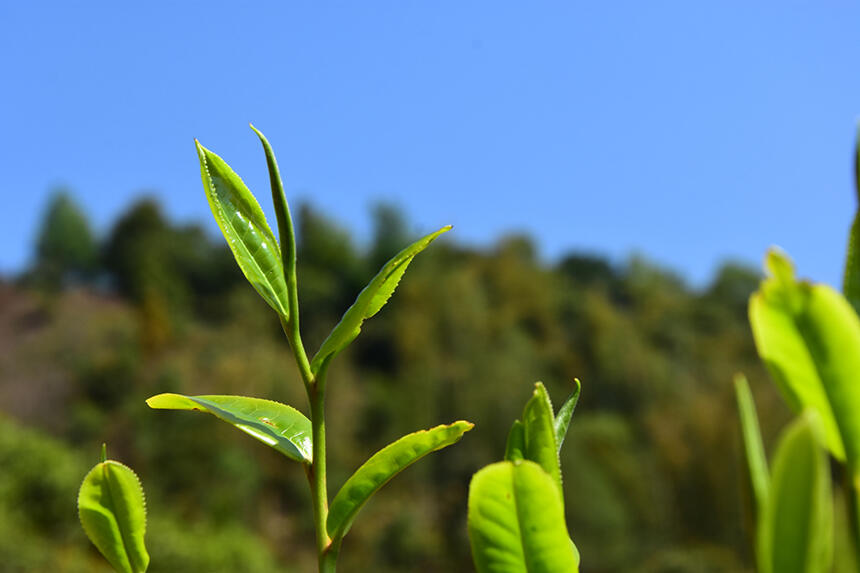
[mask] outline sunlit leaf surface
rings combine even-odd
[[[462,435],[474,427],[470,422],[459,421],[449,425],[443,425],[409,434],[388,445],[368,459],[346,482],[332,501],[327,521],[327,529],[330,536],[335,539],[342,537],[346,534],[360,509],[376,491],[402,470],[430,453],[455,443],[461,439]]]
[[[239,266],[247,279],[268,304],[284,318],[288,317],[288,295],[280,249],[277,241],[266,221],[265,216],[257,201],[242,180],[219,156],[197,143],[203,183],[212,212]]]
[[[144,544],[146,525],[146,513],[143,489],[137,476],[129,467],[112,460],[106,460],[96,465],[83,480],[78,497],[78,510],[81,523],[87,535],[116,571],[124,573],[140,573],[146,571],[150,559]]]
[[[439,236],[452,228],[447,226],[422,238],[403,250],[388,261],[372,280],[360,293],[355,301],[323,343],[310,364],[315,375],[329,361],[357,337],[364,321],[377,313],[385,304],[393,293],[411,261],[433,241]]]
[[[833,556],[833,505],[830,468],[826,454],[819,444],[814,424],[818,423],[817,416],[813,411],[807,411],[784,432],[773,459],[771,485],[768,499],[758,523],[758,556],[760,573],[816,573],[829,571]]]
[[[273,401],[251,397],[215,395],[189,396],[168,393],[150,397],[146,404],[155,409],[190,410],[210,413],[266,444],[294,460],[304,463],[310,464],[312,460],[312,435],[311,422],[301,413],[292,407]]]
[[[468,529],[473,556],[478,573],[553,573],[578,571],[579,561],[578,553],[570,538],[565,522],[562,499],[554,481],[539,465],[529,461],[514,462],[506,461],[487,466],[474,475],[470,487],[468,507]]]

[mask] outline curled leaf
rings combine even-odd
[[[154,409],[189,410],[208,412],[275,449],[291,459],[307,464],[312,463],[312,432],[311,423],[302,413],[291,407],[275,401],[249,397],[216,395],[192,396],[167,393],[154,396],[147,400],[147,404]]]

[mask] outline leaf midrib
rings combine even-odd
[[[108,462],[103,462],[103,473],[108,494],[113,510],[114,520],[120,533],[120,538],[122,541],[126,559],[128,562],[130,570],[136,573],[137,569],[132,563],[131,550],[127,537],[131,537],[131,532],[124,531],[122,520],[117,517],[117,504],[111,484]]]

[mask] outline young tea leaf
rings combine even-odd
[[[312,433],[311,422],[300,412],[289,406],[269,400],[239,396],[210,395],[198,396],[187,396],[167,393],[154,396],[147,400],[147,404],[154,409],[189,410],[208,412],[266,444],[293,460],[308,464],[312,463]]]
[[[263,212],[256,200],[239,176],[218,156],[196,142],[201,168],[202,180],[213,215],[229,245],[239,266],[247,279],[268,304],[284,318],[288,317],[288,296],[280,250],[277,241],[267,223]]]
[[[344,484],[331,503],[326,526],[328,532],[333,541],[342,538],[348,531],[357,514],[370,497],[392,478],[404,469],[428,454],[458,442],[464,433],[472,429],[474,424],[464,421],[458,421],[449,425],[443,425],[409,434],[388,445],[368,459]]]
[[[845,460],[845,446],[825,387],[826,383],[822,376],[823,361],[834,357],[831,352],[816,351],[820,346],[819,342],[813,339],[809,327],[815,321],[825,328],[830,320],[826,313],[815,316],[810,313],[810,301],[813,293],[828,288],[794,280],[791,261],[774,249],[768,253],[766,266],[771,276],[763,282],[759,290],[750,299],[749,318],[758,352],[785,399],[793,410],[799,412],[805,408],[811,408],[819,414],[823,427],[827,447],[836,458]]]
[[[260,140],[266,156],[272,195],[278,226],[283,267],[288,281],[295,281],[296,253],[296,248],[293,224],[278,165],[273,151],[266,137],[251,124],[251,129],[256,133]],[[293,283],[292,288],[296,288]]]
[[[741,425],[744,448],[756,508],[755,515],[760,519],[769,494],[769,473],[753,397],[746,379],[742,374],[737,374],[734,380]]]
[[[363,322],[377,313],[390,298],[411,261],[433,241],[439,236],[452,228],[447,226],[422,238],[403,250],[388,261],[373,279],[360,293],[355,301],[323,343],[311,362],[312,373],[316,374],[337,354],[356,338],[360,332]]]
[[[468,506],[468,531],[474,560],[478,573],[537,573],[578,572],[579,555],[569,536],[565,521],[562,499],[554,481],[539,465],[529,461],[514,462],[506,461],[486,466],[473,476],[470,486]]]
[[[843,278],[843,291],[846,297],[856,311],[860,312],[860,205],[858,205],[850,231]],[[858,135],[855,141],[854,183],[858,201],[860,201],[860,126],[858,126]]]
[[[520,420],[515,420],[509,432],[506,444],[505,461],[518,461],[525,458],[525,428],[523,424]]]
[[[536,382],[532,398],[528,401],[523,411],[524,439],[525,448],[524,453],[524,458],[537,463],[551,476],[557,486],[560,496],[563,496],[559,451],[556,441],[555,425],[552,406],[547,390],[541,382]]]
[[[569,424],[579,399],[581,388],[581,384],[578,379],[574,379],[575,388],[559,410],[555,417],[554,426],[555,435],[557,446],[559,453],[569,427]]]
[[[106,460],[96,465],[84,478],[78,497],[78,510],[81,523],[88,537],[117,572],[126,573],[141,573],[146,571],[150,559],[145,547],[144,540],[146,525],[146,515],[144,493],[139,479],[129,467],[112,460]]]
[[[830,470],[826,454],[819,444],[816,428],[818,420],[814,411],[808,410],[791,424],[782,437],[773,460],[773,471],[769,499],[759,520],[757,533],[759,573],[815,573],[829,571],[833,558],[833,505]]]

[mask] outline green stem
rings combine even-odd
[[[273,200],[279,229],[281,253],[288,296],[288,315],[279,317],[307,392],[311,412],[312,434],[312,462],[310,466],[305,465],[313,505],[319,567],[320,573],[334,573],[340,542],[332,543],[327,533],[326,524],[328,512],[326,469],[325,414],[325,366],[314,376],[300,334],[296,264],[297,254],[294,229],[279,170],[273,151],[265,136],[252,125],[251,127],[259,136],[267,158]]]
[[[312,436],[312,445],[313,451],[312,464],[308,472],[308,476],[311,492],[316,531],[317,550],[319,559],[319,571],[334,571],[337,551],[334,551],[334,557],[330,564],[326,564],[332,558],[325,558],[330,548],[330,539],[327,533],[326,523],[328,514],[326,467],[325,396],[325,370],[319,373],[315,384],[308,387],[308,396],[311,408]]]
[[[335,573],[337,560],[341,544],[341,540],[337,540],[332,542],[320,556],[319,567],[320,573]]]

